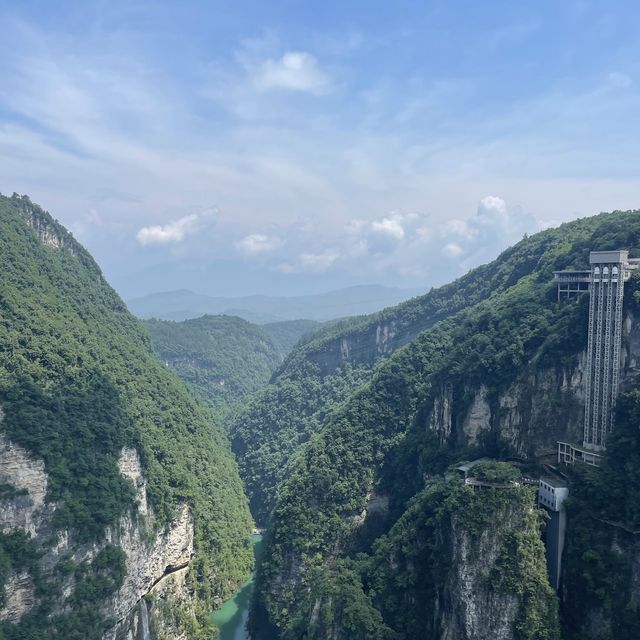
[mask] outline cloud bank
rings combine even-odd
[[[354,277],[365,276],[387,284],[403,282],[410,287],[422,282],[443,282],[459,276],[473,266],[494,259],[501,251],[522,238],[525,233],[535,233],[544,225],[532,215],[526,213],[519,207],[509,207],[503,198],[495,196],[487,196],[481,199],[473,215],[442,221],[433,216],[421,213],[391,212],[376,219],[368,220],[354,218],[348,221],[339,233],[330,238],[322,237],[307,225],[299,224],[279,229],[277,243],[272,242],[268,236],[257,233],[242,238],[236,245],[243,253],[257,257],[270,269],[283,273],[344,273]]]

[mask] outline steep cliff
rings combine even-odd
[[[209,414],[153,355],[147,334],[106,282],[92,258],[59,223],[25,197],[0,198],[0,636],[7,639],[108,640],[202,637],[206,614],[244,579],[252,564],[248,534],[252,522],[226,438]]]
[[[413,499],[407,510],[387,535],[376,542],[372,556],[365,568],[365,583],[386,624],[402,637],[471,640],[504,640],[532,638],[559,638],[557,599],[547,582],[544,550],[540,537],[543,513],[536,509],[533,489],[521,486],[507,488],[474,490],[465,486],[456,478],[431,484]]]
[[[640,247],[640,215],[634,211],[587,218],[525,239],[491,264],[448,286],[452,312],[415,337],[376,366],[365,385],[345,391],[346,401],[326,411],[285,472],[278,488],[263,561],[258,573],[255,615],[265,614],[283,638],[301,638],[299,622],[308,612],[305,602],[294,595],[321,582],[329,593],[341,578],[327,578],[327,570],[368,550],[406,511],[407,501],[424,489],[426,481],[445,471],[449,461],[475,455],[524,458],[533,464],[552,457],[557,439],[579,440],[581,419],[583,354],[586,342],[587,299],[558,304],[550,280],[553,270],[587,265],[589,248]],[[638,314],[632,294],[639,282],[630,283],[626,309],[625,385],[635,383],[638,331],[633,319]],[[299,359],[298,372],[317,371],[317,353],[308,345],[293,352],[275,384],[283,392],[286,378],[295,374],[287,367]],[[384,496],[389,508],[372,518],[367,509],[374,496]],[[476,292],[456,309],[462,294],[476,282]],[[483,289],[491,273],[500,275],[492,291]],[[533,637],[545,638],[553,629],[540,627]],[[282,428],[277,412],[268,418],[275,429]],[[372,609],[384,613],[384,607],[372,597]],[[538,595],[548,590],[548,585],[538,582]],[[416,326],[428,323],[425,318],[416,318]],[[427,295],[442,298],[442,291]]]
[[[568,524],[562,580],[563,620],[566,640],[635,640],[640,625],[640,493],[640,389],[638,385],[619,399],[615,429],[607,440],[607,450],[601,470],[577,465],[571,472],[571,493],[567,508]]]

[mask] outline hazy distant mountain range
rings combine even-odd
[[[221,314],[234,315],[258,324],[303,318],[319,321],[324,321],[346,316],[366,314],[397,304],[417,294],[415,290],[392,288],[376,285],[363,285],[312,295],[287,297],[256,295],[240,297],[215,297],[199,294],[189,290],[179,290],[156,293],[128,300],[129,309],[142,319],[154,318],[172,320],[183,320],[209,314]]]

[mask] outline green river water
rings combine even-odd
[[[246,629],[250,599],[253,586],[254,576],[252,573],[251,578],[246,582],[242,586],[231,599],[227,601],[216,611],[211,616],[212,622],[220,628],[219,640],[249,640],[249,636]],[[253,546],[254,554],[257,558],[261,550],[262,542],[262,536],[253,536]]]

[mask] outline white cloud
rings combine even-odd
[[[480,200],[477,212],[477,216],[481,223],[492,222],[498,220],[506,220],[508,213],[506,202],[502,198],[495,196],[486,196]]]
[[[453,242],[446,244],[443,249],[443,252],[447,255],[452,257],[456,257],[462,255],[464,251],[460,245]]]
[[[299,260],[302,270],[311,271],[324,271],[334,264],[334,263],[339,257],[339,253],[333,249],[328,249],[320,253],[304,253],[299,256]]]
[[[311,93],[317,95],[321,95],[329,92],[331,87],[331,81],[328,75],[321,70],[315,57],[309,53],[296,51],[285,52],[278,60],[267,59],[255,70],[254,83],[261,90],[281,89]]]
[[[469,238],[473,236],[473,232],[470,228],[468,223],[466,220],[458,219],[454,219],[449,221],[445,224],[445,228],[452,233],[463,238]]]
[[[397,240],[402,240],[405,236],[405,231],[402,225],[402,216],[395,215],[391,217],[386,217],[379,221],[373,221],[371,227],[374,232],[381,233]]]
[[[282,273],[289,274],[305,272],[312,272],[317,273],[326,271],[333,266],[340,257],[340,253],[335,249],[331,248],[317,253],[308,252],[299,254],[296,259],[283,261],[275,265],[274,270]]]
[[[253,255],[267,253],[271,252],[280,246],[281,242],[279,238],[275,237],[271,237],[261,234],[251,234],[246,236],[236,243],[236,246],[240,251],[249,255]]]
[[[136,237],[137,241],[143,246],[154,245],[165,245],[180,244],[188,237],[193,235],[197,232],[202,230],[208,221],[215,217],[216,211],[212,209],[198,214],[191,214],[187,215],[163,225],[152,225],[143,227],[137,232]]]
[[[494,259],[501,251],[521,238],[523,234],[537,231],[542,226],[533,215],[525,213],[518,207],[509,207],[504,199],[491,194],[479,200],[475,212],[466,218],[434,219],[429,215],[394,211],[373,220],[353,218],[344,226],[342,237],[308,236],[293,226],[281,232],[287,236],[287,253],[298,247],[300,252],[297,259],[292,260],[282,255],[277,256],[277,270],[284,273],[317,272],[339,267],[341,272],[398,282],[398,278],[416,280],[437,284],[451,280],[474,266]],[[443,256],[456,260],[443,262]]]
[[[154,225],[141,228],[136,235],[138,242],[144,246],[149,245],[175,244],[183,241],[187,235],[193,231],[197,221],[197,217],[194,213],[164,225]]]

